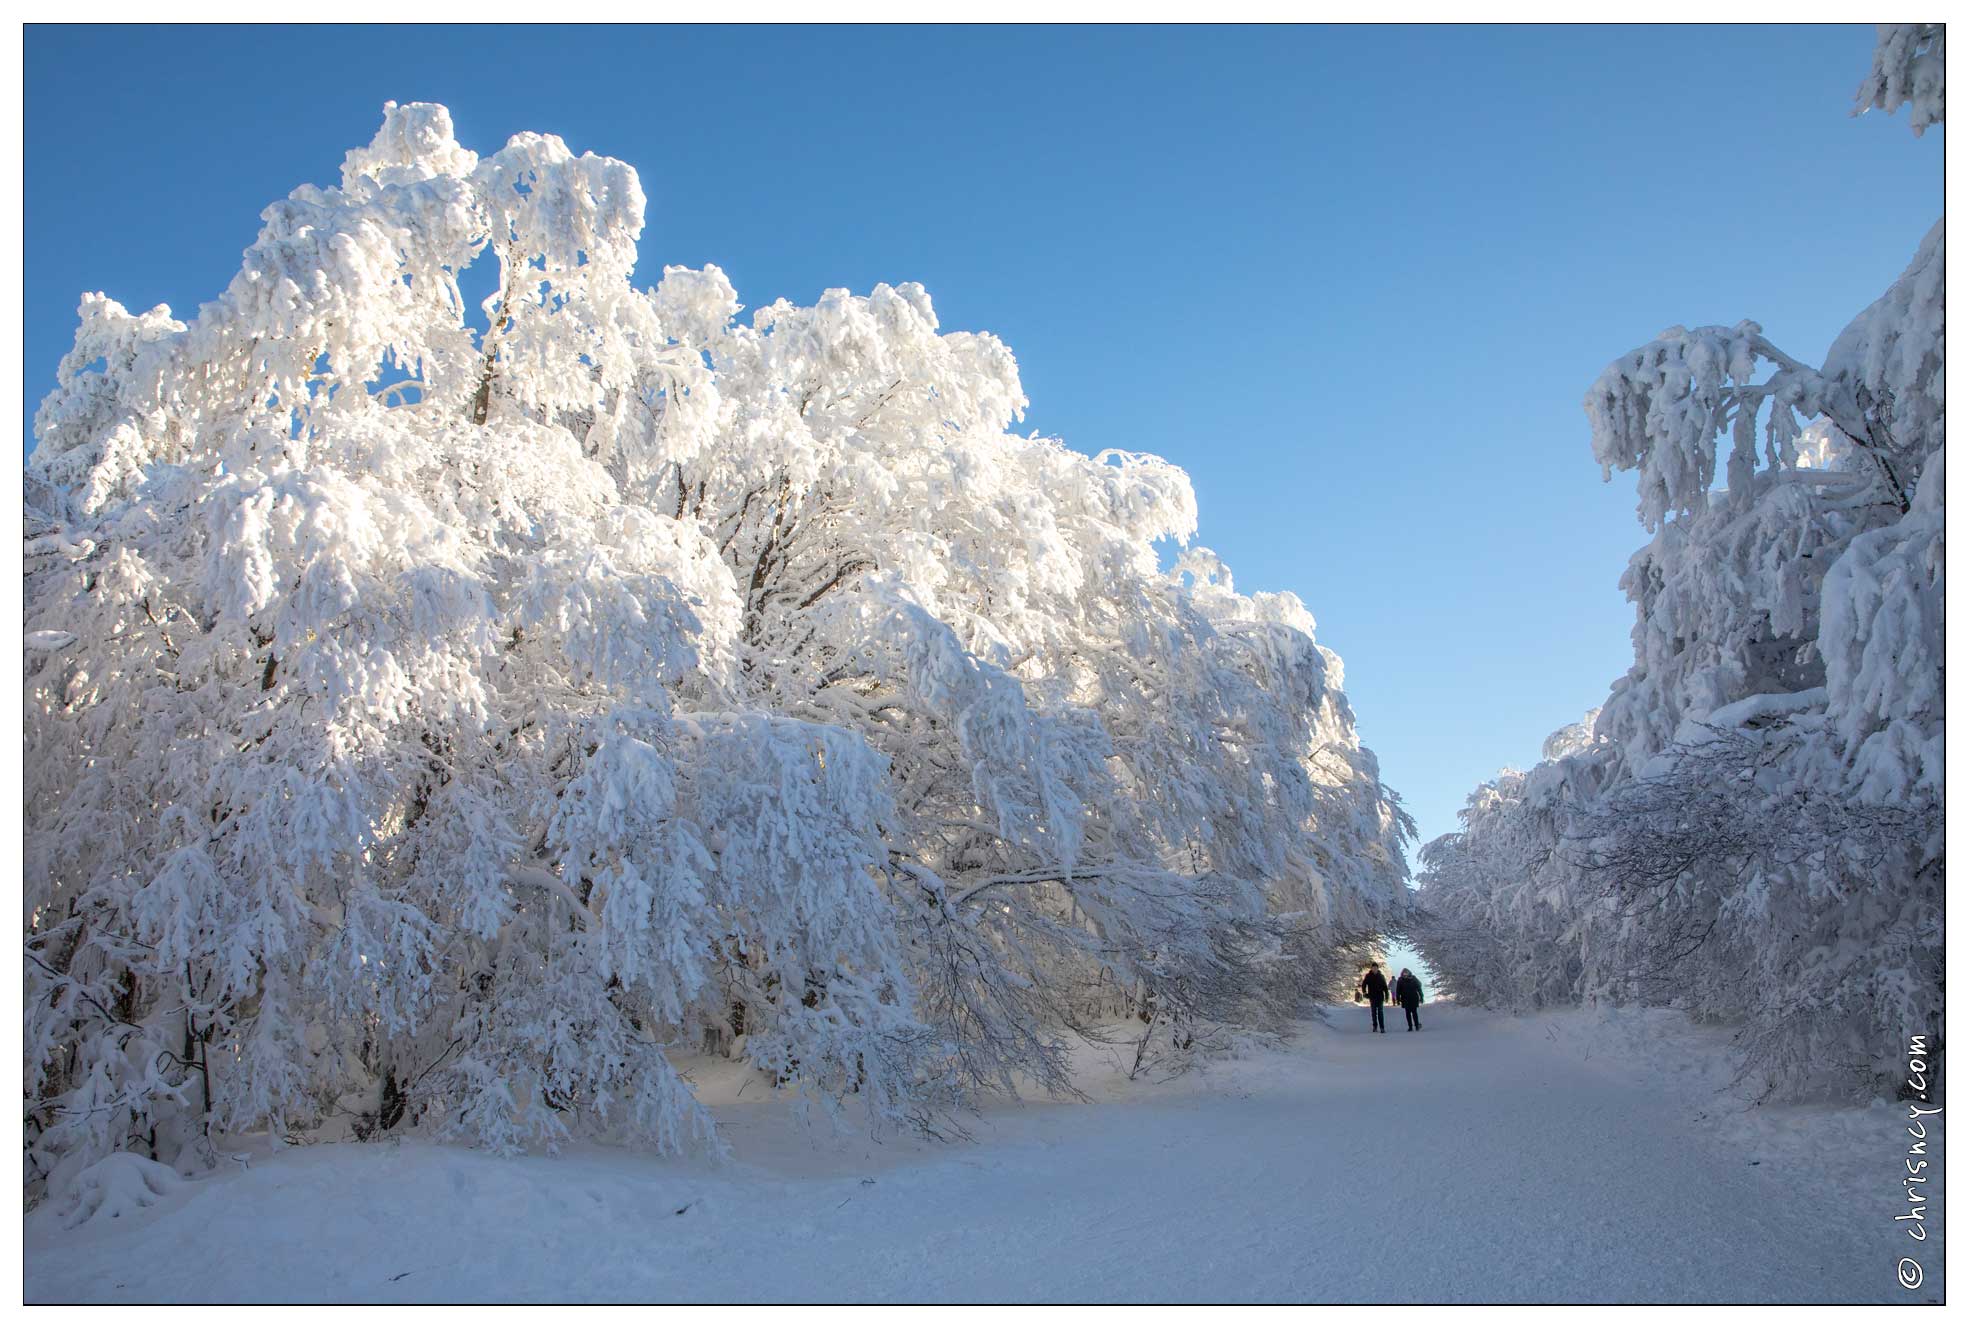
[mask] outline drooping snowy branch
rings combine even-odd
[[[1903,105],[1909,106],[1910,128],[1918,137],[1929,126],[1943,122],[1945,105],[1945,24],[1880,24],[1872,64],[1855,95],[1855,115],[1874,108],[1891,115]]]

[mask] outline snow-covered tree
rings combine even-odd
[[[396,104],[333,188],[303,187],[269,209],[232,285],[188,322],[93,295],[37,422],[26,505],[26,1077],[30,1179],[132,1147],[171,1162],[223,1130],[374,1132],[420,1126],[512,1149],[582,1131],[677,1148],[714,1138],[676,1059],[724,1051],[828,1105],[853,1094],[881,1119],[916,1117],[1022,1081],[1065,1089],[1064,1031],[1126,1008],[1151,1032],[1271,1019],[1331,985],[1352,944],[1401,906],[1409,822],[1356,738],[1338,666],[1294,596],[1240,594],[1208,550],[1159,557],[1197,525],[1189,480],[1165,461],[1008,433],[1026,405],[1012,354],[992,336],[941,332],[927,293],[910,284],[763,308],[747,320],[721,271],[667,268],[654,289],[631,284],[646,201],[632,168],[528,133],[484,159],[457,144],[444,107]],[[479,320],[465,303],[460,274],[490,260],[499,278]]]
[[[1420,852],[1424,890],[1409,924],[1410,935],[1447,991],[1467,1000],[1521,1010],[1566,1003],[1602,989],[1597,975],[1607,964],[1604,929],[1612,920],[1598,891],[1578,870],[1571,846],[1576,808],[1592,805],[1607,779],[1612,747],[1593,738],[1594,711],[1581,722],[1561,728],[1545,741],[1542,761],[1528,773],[1507,769],[1472,792],[1458,816],[1463,829],[1428,842]]]
[[[1751,1017],[1749,1046],[1775,1089],[1872,1089],[1910,1032],[1933,1032],[1940,1016],[1943,861],[1944,236],[1937,222],[1900,278],[1841,334],[1817,368],[1775,347],[1757,324],[1670,330],[1611,364],[1585,397],[1596,461],[1634,474],[1651,543],[1633,557],[1622,584],[1637,610],[1634,665],[1592,722],[1589,748],[1568,740],[1529,776],[1508,776],[1474,794],[1463,833],[1427,845],[1419,938],[1433,965],[1466,976],[1464,995],[1519,1004],[1593,997],[1677,1002],[1706,1017]],[[1941,29],[1885,25],[1860,104],[1890,110],[1908,101],[1916,131],[1942,119]],[[1731,439],[1718,487],[1718,446]],[[1472,928],[1499,938],[1485,949]]]

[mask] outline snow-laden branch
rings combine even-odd
[[[511,880],[543,890],[566,903],[575,919],[590,930],[598,926],[598,921],[576,893],[557,873],[539,867],[515,864],[507,866],[506,873]]]

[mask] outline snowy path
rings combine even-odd
[[[28,1216],[26,1289],[29,1300],[564,1300],[1917,1301],[1941,1296],[1939,1257],[1919,1294],[1895,1288],[1895,1261],[1910,1245],[1891,1223],[1902,1147],[1889,1109],[1826,1115],[1865,1121],[1858,1159],[1828,1173],[1807,1148],[1747,1149],[1696,1116],[1689,1100],[1648,1084],[1551,1020],[1519,1020],[1430,1005],[1424,1033],[1369,1036],[1364,1011],[1339,1009],[1330,1028],[1308,1024],[1292,1045],[1162,1087],[1125,1086],[1097,1105],[1030,1106],[990,1114],[969,1145],[831,1140],[816,1150],[771,1108],[723,1108],[740,1162],[726,1168],[660,1163],[604,1149],[512,1161],[431,1145],[297,1149],[169,1199],[164,1210],[64,1234],[44,1210]]]

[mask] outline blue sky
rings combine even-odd
[[[484,153],[529,128],[637,166],[651,201],[641,277],[671,263],[723,265],[748,306],[912,279],[929,287],[946,328],[995,331],[1018,354],[1036,428],[1089,453],[1110,446],[1159,453],[1188,468],[1200,494],[1201,540],[1224,556],[1243,589],[1295,589],[1343,658],[1361,731],[1429,837],[1452,829],[1465,792],[1502,765],[1534,762],[1543,735],[1598,703],[1632,658],[1619,574],[1643,537],[1627,482],[1600,483],[1579,401],[1600,367],[1668,325],[1759,319],[1778,344],[1810,360],[1898,274],[1943,206],[1941,130],[1915,140],[1902,118],[1846,114],[1872,48],[1869,28],[1143,28],[135,29],[27,27],[25,370],[29,419],[71,337],[77,294],[101,288],[135,310],[166,301],[183,317],[225,287],[265,205],[302,182],[333,183],[343,151],[370,138],[386,99],[446,102],[465,144]]]

